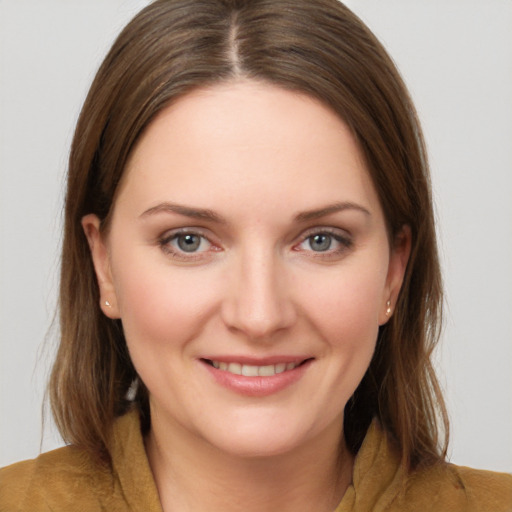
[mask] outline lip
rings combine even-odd
[[[237,363],[256,366],[272,365],[282,363],[294,363],[299,364],[307,360],[313,358],[308,356],[279,355],[264,357],[255,357],[240,355],[241,356],[231,355],[208,355],[200,358],[205,360],[220,361],[228,363]]]
[[[308,357],[286,356],[276,356],[261,358],[229,356],[213,356],[211,357],[198,359],[201,365],[213,378],[220,385],[240,395],[254,397],[265,397],[279,392],[299,381],[307,371],[315,359]],[[217,369],[207,362],[212,360],[230,363],[237,363],[254,366],[262,366],[273,365],[281,363],[294,363],[299,365],[293,369],[289,370],[270,376],[247,376],[234,374],[224,370]]]

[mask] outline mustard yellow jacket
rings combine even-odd
[[[114,431],[113,464],[109,469],[96,465],[85,452],[69,446],[46,453],[33,460],[21,462],[0,470],[0,512],[90,512],[94,511],[117,512],[162,512],[156,487],[146,456],[137,413],[131,412],[117,420]],[[477,470],[445,464],[418,471],[404,478],[397,456],[392,450],[378,424],[374,421],[355,460],[352,482],[335,512],[429,512],[512,512],[512,475]]]

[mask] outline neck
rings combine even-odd
[[[314,510],[320,512],[333,512],[351,482],[353,459],[344,442],[340,420],[333,425],[319,438],[313,439],[289,453],[271,456],[243,457],[221,451],[206,441],[183,429],[153,422],[146,441],[146,449],[164,512],[222,511],[226,512],[244,510],[248,512],[266,510],[304,512]]]

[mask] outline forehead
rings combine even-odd
[[[371,203],[376,201],[376,194],[357,144],[349,128],[332,110],[310,96],[263,83],[248,81],[241,81],[195,90],[161,111],[141,137],[129,160],[118,198],[129,192],[136,199],[147,201],[178,200],[216,209],[220,200],[225,207],[236,198],[279,202],[279,196],[295,197],[301,209],[316,207],[317,203],[345,200],[356,200]]]

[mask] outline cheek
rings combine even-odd
[[[304,309],[308,310],[309,314],[316,325],[324,331],[330,340],[341,337],[343,333],[353,334],[345,338],[347,342],[365,335],[376,334],[378,330],[379,317],[385,285],[386,274],[384,269],[376,265],[370,265],[359,268],[346,267],[337,272],[331,272],[323,276],[317,276],[313,279],[305,280],[300,293],[303,298]]]
[[[340,403],[344,406],[357,388],[369,366],[375,350],[379,327],[378,321],[381,298],[381,286],[375,286],[375,276],[361,279],[361,274],[358,279],[333,279],[323,288],[324,294],[317,286],[309,288],[312,293],[310,303],[310,320],[323,340],[323,353],[327,362],[326,381],[329,395],[338,398],[333,402],[329,402],[332,414],[338,414]]]
[[[357,265],[347,265],[334,272],[330,272],[309,281],[309,286],[302,285],[301,296],[307,298],[303,310],[307,308],[309,321],[323,341],[323,356],[328,365],[326,372],[326,381],[330,395],[339,397],[344,405],[360,383],[372,359],[378,335],[379,323],[379,316],[386,279],[386,267],[374,259]],[[337,400],[331,404],[334,413],[338,412],[339,402]]]
[[[132,252],[131,258],[120,258],[115,268],[114,281],[124,331],[130,351],[137,345],[159,345],[171,349],[191,338],[198,332],[201,326],[201,318],[211,310],[214,301],[213,286],[206,286],[208,277],[185,268],[176,270],[155,258],[147,258],[147,263]]]

